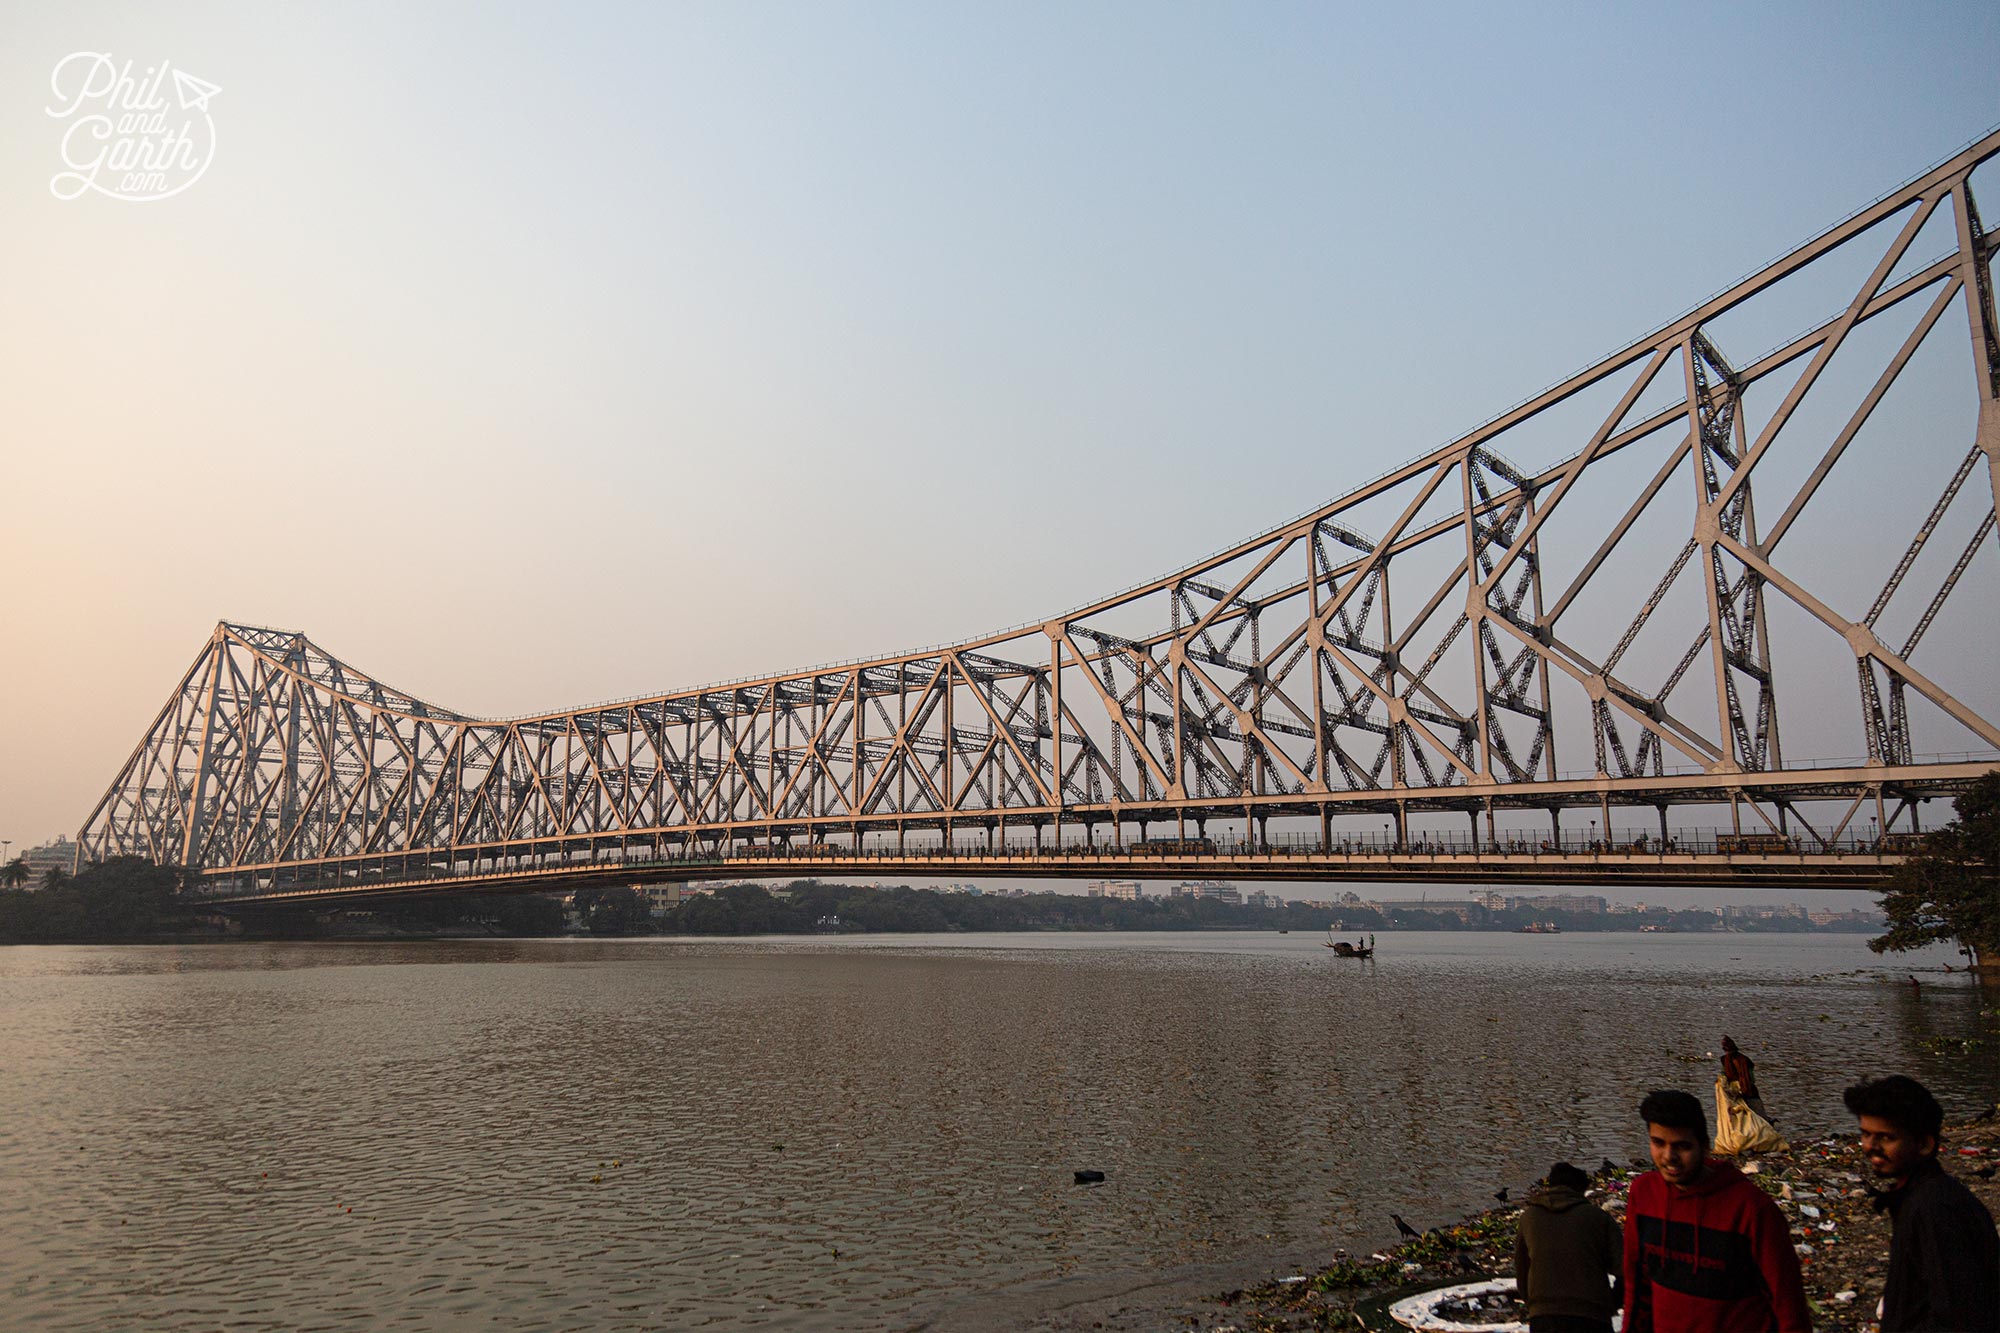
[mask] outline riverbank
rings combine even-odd
[[[1512,1250],[1520,1207],[1501,1206],[1395,1246],[1359,1256],[1336,1250],[1333,1263],[1313,1271],[1288,1275],[1244,1289],[1214,1292],[1171,1313],[1140,1300],[1125,1308],[1092,1310],[1085,1322],[1073,1322],[1075,1311],[1043,1326],[1051,1330],[1164,1328],[1270,1333],[1328,1329],[1395,1330],[1388,1307],[1407,1296],[1448,1285],[1512,1276]],[[1788,1150],[1747,1159],[1741,1165],[1778,1203],[1793,1231],[1816,1328],[1825,1333],[1862,1333],[1875,1327],[1875,1311],[1883,1288],[1890,1235],[1888,1219],[1872,1207],[1872,1174],[1849,1133],[1796,1142]],[[1948,1125],[1940,1159],[2000,1217],[2000,1118]],[[1591,1198],[1621,1219],[1627,1185],[1646,1165],[1638,1162],[1596,1172]],[[1468,1323],[1499,1322],[1524,1317],[1505,1301],[1457,1317]]]

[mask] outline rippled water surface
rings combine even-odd
[[[1029,1283],[1382,1242],[1392,1208],[1422,1225],[1455,1217],[1567,1155],[1589,1163],[1642,1150],[1629,1108],[1647,1086],[1677,1084],[1707,1095],[1718,1036],[1727,1029],[1757,1060],[1765,1098],[1790,1131],[1841,1127],[1840,1088],[1858,1073],[1905,1069],[1975,1105],[1970,1061],[1941,1066],[1924,1039],[1975,1031],[1978,1007],[1957,979],[1930,972],[1916,995],[1905,976],[1948,955],[1881,965],[1857,937],[1385,935],[1375,964],[1338,960],[1303,934],[923,937],[744,941],[437,942],[0,949],[0,1269],[10,1321],[79,1329],[907,1327],[929,1306]],[[1108,1173],[1103,1187],[1072,1186],[1084,1166]]]

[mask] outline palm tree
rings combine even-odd
[[[44,891],[59,889],[68,883],[70,876],[59,867],[50,867],[43,872],[41,886]]]
[[[0,868],[0,879],[11,889],[19,889],[26,885],[31,878],[32,873],[23,856],[17,856]]]

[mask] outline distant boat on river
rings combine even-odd
[[[1344,940],[1333,939],[1333,928],[1329,926],[1328,939],[1323,942],[1324,946],[1333,949],[1337,956],[1348,958],[1371,958],[1374,951],[1373,945],[1365,946]]]
[[[1561,927],[1551,922],[1540,922],[1529,924],[1519,928],[1517,933],[1534,934],[1561,934]]]

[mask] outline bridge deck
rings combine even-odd
[[[612,857],[457,873],[350,875],[320,880],[214,886],[207,900],[225,907],[330,907],[401,898],[492,892],[568,892],[591,885],[666,883],[716,879],[887,878],[1066,878],[1353,883],[1423,883],[1460,886],[1799,888],[1881,891],[1904,858],[1901,853],[1842,846],[1833,850],[1733,853],[1711,850],[1663,850],[1620,846],[1595,849],[1505,850],[1368,848],[1348,851],[1300,847],[1221,849],[1212,854],[1159,856],[1128,848],[1005,849],[907,852],[823,848],[710,857],[648,859]]]

